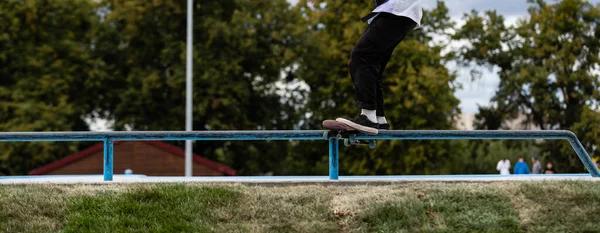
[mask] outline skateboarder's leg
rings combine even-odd
[[[356,128],[362,131],[373,133],[377,133],[378,124],[377,121],[377,110],[383,111],[383,94],[381,84],[381,75],[390,56],[393,50],[408,33],[414,29],[416,23],[408,18],[385,13],[382,13],[368,25],[352,52],[349,67],[350,72],[355,88],[357,105],[361,110],[361,116],[354,119],[348,119],[338,118],[339,120]],[[378,88],[381,92],[378,102]]]
[[[367,25],[367,27],[364,31],[359,40],[351,52],[351,56],[349,64],[349,71],[355,87],[356,103],[359,108],[374,111],[377,109],[376,97],[377,87],[381,65],[379,54],[377,46],[369,37],[374,37],[374,30],[371,25]],[[371,120],[376,122],[376,118]]]
[[[355,87],[356,101],[357,106],[361,109],[361,114],[358,118],[352,119],[346,119],[340,118],[336,119],[361,131],[376,134],[378,126],[376,115],[377,105],[377,92],[381,63],[377,46],[373,41],[375,34],[375,30],[371,25],[367,25],[367,27],[352,51],[349,66],[349,70]]]
[[[376,115],[377,117],[378,129],[390,130],[390,126],[385,117],[384,103],[383,86],[383,73],[391,56],[390,52],[385,58],[385,62],[382,64],[380,69],[379,76],[377,84],[377,101],[376,99],[377,105]]]

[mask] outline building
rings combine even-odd
[[[141,174],[151,176],[184,176],[185,172],[184,162],[185,154],[184,150],[178,147],[159,141],[115,141],[114,148],[113,168],[114,174],[123,174],[127,169],[131,169],[134,174]],[[103,174],[103,143],[100,143],[66,157],[42,167],[30,171],[28,175],[62,175]],[[193,157],[193,176],[232,176],[236,174],[236,171],[229,167],[194,154]]]
[[[523,123],[527,121],[527,116],[523,114],[518,114],[514,119],[506,120],[502,123],[501,129],[508,130],[539,130],[540,128],[532,123]],[[459,115],[455,118],[454,127],[460,130],[474,130],[475,114],[469,113],[464,113]]]
[[[462,113],[455,118],[454,126],[456,129],[463,130],[474,130],[474,126],[475,114],[463,113]]]

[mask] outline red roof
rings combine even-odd
[[[42,175],[74,162],[85,157],[98,153],[103,151],[104,147],[103,142],[95,145],[51,163],[47,165],[33,170],[29,172],[29,175]],[[223,173],[226,175],[232,176],[236,174],[235,170],[227,166],[208,159],[200,156],[194,153],[192,158],[194,162],[201,164],[212,169]],[[185,150],[167,143],[159,141],[139,141],[146,144],[159,148],[172,154],[180,157],[185,158]],[[114,144],[118,144],[122,141],[115,141]]]

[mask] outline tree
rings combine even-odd
[[[201,0],[194,2],[194,117],[193,122],[194,130],[229,130],[292,129],[299,119],[295,113],[295,98],[283,98],[278,87],[294,80],[290,72],[281,73],[291,68],[296,58],[295,52],[299,46],[298,36],[300,32],[294,22],[300,20],[300,15],[292,11],[286,0],[231,0],[217,1]],[[186,13],[185,1],[172,1],[168,0],[146,1],[107,0],[103,2],[107,13],[98,36],[98,56],[103,58],[111,78],[105,86],[107,105],[102,110],[103,116],[114,120],[116,130],[130,129],[139,130],[184,130]],[[290,143],[282,142],[251,143],[247,142],[195,142],[194,150],[204,156],[229,164],[241,174],[254,174],[277,169],[287,153]]]
[[[600,158],[600,112],[585,108],[583,111],[581,118],[581,121],[577,122],[571,129],[579,137],[583,139],[582,142],[588,153],[593,157]]]
[[[600,80],[597,74],[600,48],[600,20],[600,9],[583,0],[564,0],[551,5],[542,0],[530,1],[529,17],[521,20],[514,26],[508,27],[504,25],[504,18],[493,11],[488,11],[481,15],[475,12],[465,15],[466,24],[455,34],[455,39],[463,39],[470,43],[459,52],[461,60],[482,65],[496,66],[500,69],[499,74],[501,80],[499,89],[492,100],[496,108],[505,113],[519,112],[528,116],[529,120],[542,129],[569,129],[580,132],[583,141],[592,141],[597,140],[581,129],[577,123],[582,121],[583,113],[600,100]],[[582,166],[567,143],[547,143],[544,150],[557,163],[561,170],[571,172],[582,170]],[[594,146],[588,145],[586,149],[594,151]]]
[[[92,1],[77,0],[73,1],[23,1],[9,0],[0,2],[0,131],[79,131],[88,129],[85,119],[96,103],[95,98],[96,91],[87,85],[104,76],[99,61],[93,57],[91,45],[93,38],[92,28],[98,23],[94,12],[96,4]],[[61,155],[72,153],[78,149],[78,143],[0,143],[0,169],[9,174],[25,174],[30,170],[56,159]]]

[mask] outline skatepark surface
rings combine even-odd
[[[230,183],[284,185],[328,184],[333,185],[338,184],[342,185],[363,184],[367,185],[372,184],[380,185],[385,184],[403,183],[412,182],[493,182],[516,181],[600,181],[600,178],[595,178],[588,174],[554,174],[552,175],[414,175],[392,176],[340,176],[338,180],[330,180],[328,176],[226,176],[198,177],[164,176],[126,175],[115,175],[113,181],[104,181],[102,175],[62,175],[40,176],[0,176],[0,184],[100,184],[123,183],[179,183],[186,182],[209,183]]]

